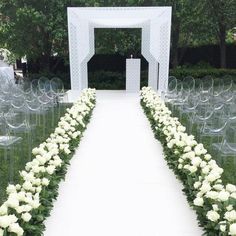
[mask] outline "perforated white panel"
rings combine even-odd
[[[70,70],[71,76],[71,77],[75,78],[79,78],[79,72],[78,68],[79,64],[77,53],[78,51],[77,44],[76,27],[71,22],[70,24],[70,35],[71,45],[70,58],[71,72]],[[78,89],[79,87],[79,81],[78,79],[76,80],[72,80],[71,83],[71,87],[75,89]]]
[[[167,84],[169,69],[169,53],[166,52],[169,52],[169,48],[167,44],[166,43],[167,40],[169,40],[169,27],[167,22],[163,24],[162,24],[160,28],[160,47],[159,45],[160,53],[160,61],[159,82],[159,90],[162,91],[166,91],[167,89],[166,84],[167,86],[168,82]]]
[[[94,54],[94,28],[142,28],[142,53],[143,55],[149,63],[148,85],[156,89],[161,90],[166,89],[164,86],[164,81],[168,80],[169,62],[170,35],[171,15],[171,7],[117,7],[99,8],[94,7],[90,8],[68,8],[69,41],[70,49],[71,86],[71,90],[80,90],[88,86],[87,63]],[[158,71],[158,65],[159,63],[160,73]],[[160,75],[160,79],[158,81],[158,74]]]

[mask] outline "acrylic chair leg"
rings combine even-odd
[[[4,147],[4,159],[6,163],[7,160],[7,147]]]
[[[43,115],[43,138],[45,138],[45,128],[46,130],[45,124],[46,126],[45,121],[45,112]]]
[[[32,145],[32,138],[31,131],[28,131],[28,136],[27,134],[28,138],[28,161],[31,161],[31,157]]]
[[[52,116],[51,123],[51,127],[54,127],[55,117],[54,110],[54,106],[52,106],[51,110]]]
[[[12,146],[9,150],[9,168],[10,166],[9,170],[10,168],[9,175],[10,173],[9,177],[10,183],[13,183],[14,181],[14,159],[13,152],[13,148]]]

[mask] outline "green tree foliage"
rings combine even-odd
[[[111,0],[49,0],[0,0],[0,46],[5,47],[15,54],[20,57],[26,55],[28,59],[41,63],[39,68],[47,70],[54,68],[49,68],[49,57],[55,55],[68,61],[67,7],[74,6],[96,6],[100,7],[109,6],[172,6],[171,59],[173,67],[177,66],[181,60],[183,54],[179,55],[179,47],[185,48],[188,46],[195,46],[209,43],[215,43],[219,42],[221,47],[221,66],[225,67],[225,43],[227,35],[230,29],[236,25],[236,0],[173,0],[119,0],[115,1]],[[117,29],[100,29],[96,31],[96,51],[99,53],[119,53],[123,55],[136,54],[140,54],[141,44],[141,36],[140,29],[131,29],[127,30]],[[185,51],[181,50],[182,54]]]
[[[67,13],[66,9],[72,2],[68,0],[49,0],[51,1],[43,0],[1,0],[0,11],[2,13],[1,18],[2,20],[0,24],[1,29],[0,40],[1,42],[5,42],[6,47],[20,57],[25,56],[26,55],[28,59],[40,62],[40,66],[42,69],[49,70],[49,58],[56,54],[63,57],[67,57],[68,53],[67,36]]]
[[[117,54],[128,56],[132,54],[132,55],[137,56],[141,54],[141,29],[96,29],[95,32],[95,41],[96,53],[101,54],[112,54],[119,53]]]
[[[204,12],[208,19],[208,22],[210,22],[211,28],[215,36],[218,41],[220,46],[221,60],[221,67],[224,68],[226,67],[226,47],[227,35],[232,29],[236,24],[236,1],[234,0],[206,0],[208,1],[204,1],[205,5],[203,14],[204,14]]]

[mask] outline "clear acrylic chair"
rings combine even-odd
[[[236,164],[236,118],[233,118],[228,120],[226,125],[225,128],[223,137],[222,142],[217,142],[212,144],[213,147],[216,155],[218,156],[222,164],[223,163],[224,163],[227,157],[229,158],[229,157],[233,158],[234,164]]]
[[[12,135],[10,128],[6,122],[5,121],[0,123],[0,148],[3,149],[4,155],[4,159],[5,163],[9,163],[9,169],[8,180],[9,182],[13,182],[14,178],[14,171],[15,163],[14,154],[14,150],[18,144],[22,141],[22,137],[16,135]]]
[[[9,128],[9,129],[14,136],[18,136],[23,134],[27,135],[28,151],[28,159],[30,162],[31,158],[32,143],[33,139],[32,132],[35,127],[31,125],[26,111],[23,111],[22,113],[22,108],[12,107],[5,115],[5,119],[6,123]]]
[[[215,141],[219,143],[223,136],[224,129],[227,123],[227,115],[226,117],[224,106],[220,107],[222,108],[215,108],[214,111],[211,116],[206,119],[205,120],[203,125],[199,133],[200,137],[200,142],[204,141],[203,140],[203,138],[207,138],[207,141],[208,149],[211,149],[212,147],[212,143]]]
[[[203,102],[199,102],[196,107],[194,112],[191,116],[189,122],[190,123],[189,128],[190,133],[194,134],[198,140],[200,138],[199,135],[199,133],[206,120],[210,119],[214,111],[214,108],[211,106],[210,106],[208,102],[202,103]]]

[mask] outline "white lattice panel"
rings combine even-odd
[[[75,89],[79,89],[80,85],[79,74],[78,66],[79,67],[78,55],[77,38],[77,33],[76,26],[71,23],[70,24],[70,68],[71,78],[78,78],[76,79],[71,80],[71,88],[77,90]]]
[[[169,37],[169,26],[167,22],[165,22],[165,23],[161,25],[160,30],[160,47],[159,45],[160,51],[160,62],[159,81],[159,90],[162,91],[166,91],[167,89],[166,85],[168,84],[167,82],[168,78],[169,68],[169,48],[167,44],[166,45],[166,41],[168,41]]]

